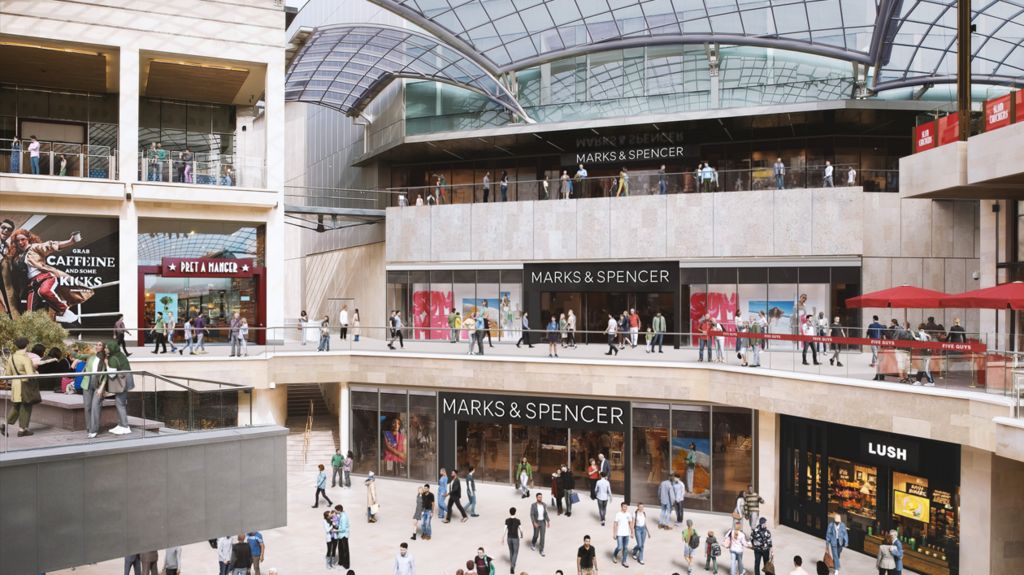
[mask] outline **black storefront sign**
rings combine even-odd
[[[561,428],[625,431],[628,427],[629,403],[589,399],[537,397],[526,396],[476,394],[443,393],[439,395],[440,420],[457,420],[490,423],[534,425]]]
[[[554,264],[524,264],[524,286],[527,293],[543,291],[616,292],[628,291],[643,292],[671,292],[678,291],[679,281],[679,262],[645,261],[641,262],[574,263]]]
[[[909,472],[917,472],[920,453],[920,446],[918,442],[887,433],[860,432],[859,437],[860,460]]]

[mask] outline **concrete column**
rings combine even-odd
[[[989,546],[991,561],[990,565],[991,573],[1024,573],[1024,531],[1020,526],[1020,519],[1024,512],[1024,498],[1019,490],[1024,483],[1024,462],[1009,459],[992,455],[992,474],[991,495],[992,509],[990,530],[991,540]],[[963,543],[961,543],[961,573],[976,572],[981,573],[985,571],[976,570],[971,562],[967,561],[963,555]],[[967,525],[969,530],[972,525],[961,519],[961,526]]]
[[[960,547],[960,573],[993,573],[990,551],[994,546],[992,528],[993,495],[992,491],[993,471],[993,453],[966,446],[961,446],[961,484],[960,488],[961,508],[960,524],[961,528]]]
[[[273,388],[267,388],[253,389],[250,394],[239,394],[238,407],[238,422],[239,426],[254,425],[274,425],[285,426],[287,415],[287,386],[278,386]]]
[[[266,327],[282,327],[284,323],[284,240],[284,183],[285,145],[284,66],[284,56],[283,52],[269,63],[267,69],[265,111],[266,188],[278,195],[277,205],[268,215],[266,224],[265,263],[267,270]],[[268,332],[268,343],[283,342],[284,334],[279,330]]]
[[[350,448],[350,397],[348,384],[344,382],[338,384],[337,388],[339,396],[338,398],[339,444],[342,454],[347,453]]]
[[[129,183],[137,181],[138,163],[137,159],[139,130],[139,95],[140,58],[138,49],[133,47],[122,47],[119,56],[119,104],[118,151],[117,155],[118,167],[118,181]]]
[[[124,314],[124,322],[131,330],[128,339],[135,341],[141,334],[134,328],[143,326],[143,318],[139,317],[139,309],[138,300],[140,287],[138,280],[138,220],[135,203],[125,200],[121,205],[119,221],[119,246],[118,250],[119,274],[118,294],[119,298],[119,311]]]
[[[980,277],[979,288],[991,287],[1007,281],[1006,270],[997,270],[998,261],[1007,261],[1006,231],[1007,227],[1006,202],[995,200],[981,200],[980,207],[979,237],[980,241]],[[988,336],[987,342],[990,348],[1004,349],[1006,344],[1005,336],[1008,332],[1008,313],[1004,311],[988,310],[981,310],[979,314],[979,331]],[[998,332],[1000,336],[997,341],[992,335]],[[998,206],[999,212],[993,212],[994,206]]]
[[[760,506],[760,514],[768,519],[770,525],[774,526],[779,524],[778,482],[779,474],[779,435],[778,414],[766,411],[757,411],[757,449],[756,490],[766,502]]]

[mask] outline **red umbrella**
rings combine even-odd
[[[933,290],[917,287],[904,285],[865,294],[847,299],[845,303],[848,308],[866,308],[870,307],[885,308],[940,308],[940,298],[948,298],[948,294]]]
[[[947,296],[941,299],[940,306],[950,308],[968,308],[1001,309],[1024,310],[1024,283],[1018,281],[999,285],[992,287],[974,290],[957,295]]]

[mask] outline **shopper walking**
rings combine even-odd
[[[742,529],[742,522],[738,520],[733,523],[733,528],[726,534],[725,545],[729,551],[731,556],[730,575],[741,575],[744,573],[743,564],[743,556],[744,550],[750,546]]]
[[[612,563],[619,563],[618,556],[621,550],[622,559],[621,557],[622,566],[628,568],[629,542],[634,537],[634,520],[633,515],[629,513],[627,504],[624,500],[620,505],[620,511],[615,515],[612,532],[613,538],[616,542],[616,546],[612,556]]]
[[[41,402],[41,398],[38,387],[38,379],[34,378],[10,380],[10,396],[11,406],[7,415],[6,424],[0,423],[0,431],[4,436],[8,435],[7,426],[14,425],[16,421],[19,426],[18,437],[29,436],[34,434],[29,428],[31,416],[34,405]],[[19,337],[14,340],[16,351],[8,357],[5,366],[4,373],[22,376],[33,376],[36,372],[32,361],[29,357],[26,350],[29,342],[27,338]]]
[[[393,310],[390,320],[391,337],[388,346],[389,349],[394,350],[394,340],[398,340],[401,348],[404,349],[403,324],[399,310]]]
[[[240,328],[242,323],[239,312],[234,312],[229,324],[229,338],[231,346],[230,357],[239,357],[241,353],[241,345],[239,337]]]
[[[755,491],[752,484],[748,484],[747,489],[744,493],[744,505],[745,517],[752,532],[758,524],[759,516],[759,506],[765,502],[763,498]]]
[[[206,320],[203,313],[198,313],[193,322],[193,329],[196,339],[195,350],[197,354],[206,354],[204,339],[206,335]]]
[[[675,502],[672,484],[670,477],[666,477],[659,485],[658,490],[658,496],[660,508],[659,523],[658,528],[668,530],[672,529],[671,522],[671,517]]]
[[[367,478],[363,481],[366,487],[367,501],[367,519],[368,523],[376,523],[380,505],[377,495],[375,476],[374,471],[369,471]]]
[[[510,564],[510,574],[514,575],[517,561],[520,544],[523,534],[521,527],[521,521],[516,517],[517,511],[515,507],[509,507],[509,517],[504,521],[505,526],[502,539],[507,545],[509,550]]]
[[[564,499],[566,515],[568,517],[572,515],[572,510],[574,503],[573,499],[577,497],[575,490],[575,478],[571,470],[566,464],[562,464],[559,474],[560,488],[560,492]]]
[[[762,563],[766,564],[771,560],[772,538],[771,533],[766,526],[767,518],[761,517],[758,521],[757,526],[753,528],[750,540],[754,555],[754,575],[762,575],[761,569]]]
[[[516,470],[515,477],[518,482],[520,493],[524,499],[529,497],[529,486],[533,479],[533,468],[524,455],[517,465]]]
[[[717,560],[721,553],[721,546],[719,543],[713,530],[709,530],[706,537],[705,544],[705,570],[710,570],[717,574]]]
[[[557,348],[560,339],[559,332],[559,325],[556,317],[552,314],[551,319],[547,325],[545,334],[548,345],[548,357],[558,357]]]
[[[684,507],[686,486],[680,478],[678,473],[674,473],[672,477],[673,503],[676,516],[675,524],[678,526],[682,524],[684,517]]]
[[[595,486],[595,497],[597,501],[601,526],[605,525],[608,501],[611,499],[611,487],[606,473],[602,472],[600,477]]]
[[[429,540],[432,538],[432,520],[434,511],[435,499],[434,494],[430,492],[429,482],[422,487],[422,498],[421,496],[422,505],[420,513],[420,519],[421,523],[420,528],[422,539]]]
[[[928,382],[923,385],[930,387],[934,385],[934,379],[930,371],[930,363],[933,351],[930,349],[925,349],[921,351],[920,360],[920,366],[913,385],[918,386],[922,384],[922,378],[926,378]],[[922,322],[914,334],[915,339],[922,342],[930,342],[931,338],[926,329],[926,325]]]
[[[590,458],[588,466],[586,470],[590,499],[595,500],[596,499],[595,490],[596,483],[600,476],[598,467],[594,458]]]
[[[577,347],[576,337],[577,321],[574,311],[571,309],[567,311],[566,320],[566,333],[567,331],[566,345],[574,349]]]
[[[644,565],[644,553],[645,543],[650,533],[647,527],[647,518],[643,502],[638,502],[636,509],[633,514],[633,530],[635,545],[632,550],[631,555],[640,565]],[[625,560],[622,565],[625,566]]]
[[[543,501],[543,493],[537,492],[535,501],[531,506],[530,512],[531,522],[533,526],[533,536],[531,542],[531,550],[539,550],[541,557],[545,556],[544,550],[546,530],[550,527],[550,517],[547,507]]]
[[[393,575],[415,575],[415,561],[413,556],[408,551],[408,544],[404,542],[400,544],[399,554],[395,558],[394,562]]]
[[[252,560],[252,566],[254,575],[260,575],[260,565],[264,558],[266,549],[262,533],[258,531],[254,531],[246,534],[246,538],[250,548],[250,552]]]
[[[605,332],[607,337],[609,349],[604,355],[616,355],[617,357],[618,349],[616,343],[616,339],[618,332],[618,323],[612,314],[609,314],[607,325]]]
[[[578,548],[576,564],[578,575],[596,575],[598,569],[597,565],[596,552],[595,548],[591,546],[591,539],[589,535],[583,537],[583,545]]]
[[[830,161],[826,160],[825,165],[823,177],[823,186],[828,188],[834,187],[834,181],[833,177],[834,173],[834,167],[832,166]]]
[[[528,318],[528,314],[525,310],[523,313],[521,322],[522,326],[521,336],[516,344],[517,348],[524,342],[529,348],[533,348],[530,338],[530,331]]]
[[[758,315],[752,313],[749,318],[748,327],[749,336],[747,350],[751,357],[745,358],[745,363],[751,367],[760,367],[760,353],[764,339],[757,337],[765,331]]]
[[[466,483],[468,502],[467,506],[470,517],[478,517],[476,510],[477,496],[477,492],[474,474],[475,474],[475,466],[470,466],[466,475]]]
[[[838,367],[843,367],[840,357],[841,344],[833,340],[829,345],[831,353],[829,360],[830,365],[834,365]],[[830,336],[833,338],[841,338],[846,337],[846,332],[840,322],[840,316],[835,316],[830,327]]]
[[[682,534],[684,558],[687,564],[687,573],[691,575],[693,570],[692,566],[694,553],[700,545],[700,539],[699,532],[694,528],[692,519],[686,519],[686,529],[683,530]]]
[[[802,327],[802,334],[807,338],[803,342],[802,361],[803,365],[809,365],[807,361],[807,352],[810,348],[814,365],[820,365],[817,359],[817,347],[812,338],[816,336],[817,334],[812,315],[808,314],[805,317],[806,320]]]
[[[326,487],[327,475],[323,464],[318,464],[318,474],[316,480],[316,488],[315,501],[312,508],[317,508],[319,505],[320,497],[322,496],[329,506],[333,504],[326,492]]]
[[[128,352],[125,339],[129,332],[123,319],[123,314],[118,314],[114,327],[113,335],[119,346],[122,349],[126,356],[131,356],[132,354]]]
[[[453,506],[457,508],[461,515],[461,522],[465,523],[468,519],[467,514],[461,502],[462,490],[461,480],[460,480],[457,469],[453,469],[450,473],[450,479],[448,485],[448,499],[444,523],[450,523],[452,516],[452,510]]]
[[[484,355],[483,346],[483,341],[487,332],[487,321],[485,320],[485,316],[483,312],[478,311],[475,315],[475,338],[478,348],[478,355]]]
[[[866,337],[872,340],[880,340],[884,338],[885,326],[879,322],[879,317],[876,315],[872,315],[872,323],[866,328]],[[871,358],[870,367],[874,367],[878,362],[878,356],[879,346],[875,344],[870,345],[871,353]]]
[[[826,552],[831,555],[834,568],[834,575],[840,575],[841,563],[840,559],[842,551],[849,545],[848,531],[839,513],[835,513],[833,517],[833,522],[829,524],[826,530]]]
[[[152,353],[154,354],[167,352],[166,345],[166,330],[164,318],[162,312],[157,311],[154,325],[150,331],[150,335],[152,335],[155,343]],[[159,351],[162,347],[162,351]]]
[[[780,156],[773,166],[773,170],[776,189],[784,189],[784,181],[786,170],[786,168]]]

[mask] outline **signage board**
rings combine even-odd
[[[919,152],[934,148],[937,144],[936,133],[935,134],[936,126],[934,120],[915,126],[914,141],[914,148],[915,152]]]
[[[621,291],[654,292],[673,292],[678,289],[679,267],[678,262],[643,261],[635,262],[532,264],[524,264],[524,284],[528,285],[527,294],[533,290],[548,291],[614,292]]]
[[[959,131],[958,112],[953,113],[942,117],[937,120],[938,127],[937,131],[939,139],[938,144],[940,146],[957,141],[959,137]]]
[[[577,151],[574,164],[594,165],[639,162],[658,162],[670,160],[681,160],[684,156],[684,147],[677,145],[660,145],[662,146],[637,147],[597,151]]]
[[[1015,122],[1024,122],[1024,90],[1019,90],[1014,93],[1013,97],[1015,113]]]
[[[162,261],[161,277],[191,277],[246,278],[253,277],[255,264],[254,259],[199,258],[174,258],[164,257]]]
[[[919,462],[920,450],[918,443],[900,438],[890,434],[882,434],[867,432],[862,432],[859,437],[860,449],[860,455],[863,461],[909,471],[916,471]]]
[[[573,428],[615,431],[625,431],[629,425],[629,403],[585,398],[569,398],[441,392],[438,397],[441,419],[506,424],[534,425],[561,428]]]
[[[992,99],[985,102],[984,106],[985,116],[985,132],[989,131],[1009,125],[1011,122],[1011,95],[1008,94],[1001,97]]]

